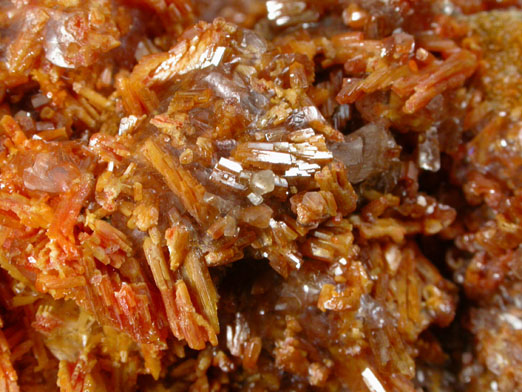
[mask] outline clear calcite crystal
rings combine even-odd
[[[263,170],[253,174],[250,180],[250,185],[252,190],[256,193],[262,195],[272,192],[275,188],[275,178],[274,173],[270,170]]]
[[[396,161],[401,149],[395,142],[389,131],[379,125],[373,124],[369,124],[356,131],[346,136],[344,142],[330,144],[330,147],[335,157],[341,161],[346,165],[349,180],[353,183],[358,183],[374,175],[386,171],[394,160]]]

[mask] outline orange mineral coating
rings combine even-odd
[[[520,112],[520,34],[522,17],[516,1],[302,0],[38,0],[29,2],[0,0],[0,391],[104,392],[109,391],[320,391],[377,392],[515,391],[522,388],[521,356],[520,247],[522,240]]]

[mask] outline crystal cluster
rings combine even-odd
[[[491,11],[507,2],[335,0],[219,0],[112,1],[38,0],[0,3],[0,391],[97,391],[385,391],[518,390],[520,386],[520,242],[520,119],[518,86],[521,19],[518,11]]]

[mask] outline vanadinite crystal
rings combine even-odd
[[[522,388],[521,218],[521,98],[519,90],[522,19],[514,1],[499,1],[315,0],[154,0],[37,0],[28,2],[0,0],[0,391],[104,392],[109,391],[302,391],[313,390],[361,392],[512,391]]]

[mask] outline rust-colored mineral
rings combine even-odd
[[[0,0],[0,392],[334,391],[377,392],[522,391],[522,11],[517,0],[85,0]]]

